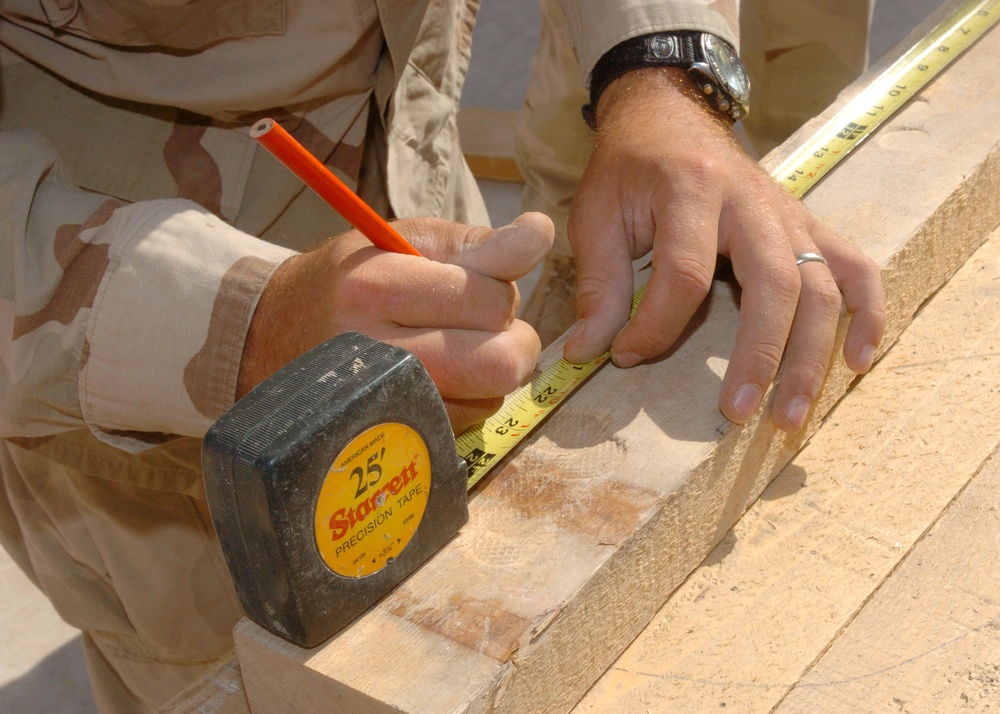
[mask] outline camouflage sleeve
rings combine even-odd
[[[678,29],[700,30],[718,35],[738,47],[739,35],[739,0],[624,0],[610,4],[604,0],[560,0],[568,22],[578,60],[586,82],[593,67],[601,56],[615,45],[628,38],[663,30]]]
[[[87,426],[100,437],[130,451],[142,450],[144,440],[158,433],[202,436],[214,419],[232,403],[245,334],[257,300],[273,270],[293,252],[269,244],[238,231],[195,204],[185,200],[145,201],[129,205],[76,188],[67,178],[50,146],[34,132],[0,132],[0,436],[42,436]]]

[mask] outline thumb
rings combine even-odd
[[[514,281],[530,272],[550,249],[554,238],[554,227],[551,220],[542,213],[524,213],[508,225],[496,229],[466,225],[436,218],[409,219],[395,222],[393,226],[430,260],[458,265],[485,276],[504,281]]]

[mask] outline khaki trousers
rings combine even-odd
[[[98,442],[89,432],[79,430],[55,438],[0,440],[0,543],[43,592],[66,622],[82,630],[87,663],[96,701],[102,712],[150,712],[169,699],[232,649],[232,629],[242,613],[218,544],[206,503],[199,468],[200,440],[179,438],[136,457]]]

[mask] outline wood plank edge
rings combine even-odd
[[[805,444],[856,378],[837,358],[808,423],[800,434],[785,437],[776,431],[766,408],[744,427],[730,427],[711,459],[693,472],[689,481],[622,545],[584,587],[578,598],[550,621],[550,626],[523,647],[513,659],[514,669],[493,703],[497,712],[562,711],[574,704],[650,621],[670,595],[705,558],[778,473]],[[1000,146],[996,146],[973,174],[967,177],[883,269],[889,311],[886,335],[879,349],[879,357],[894,344],[921,306],[960,268],[1000,223],[1000,203],[970,200],[978,193],[987,196],[1000,194]],[[610,653],[600,658],[594,656],[570,662],[559,655],[582,650],[568,645],[584,631],[603,645],[584,650],[592,655]],[[697,498],[701,509],[718,512],[721,518],[707,530],[704,523],[690,523],[683,517]],[[633,602],[634,611],[623,619],[620,612],[601,611],[600,601]],[[659,574],[643,587],[627,576],[641,560],[646,570]],[[666,538],[685,541],[684,558],[667,557],[668,550],[657,546]],[[724,476],[728,464],[741,463],[731,489],[710,488]],[[555,692],[568,691],[558,683],[567,681],[586,682],[576,696],[552,697]],[[629,597],[601,597],[618,587],[628,587]],[[747,451],[764,446],[759,462],[747,457]],[[925,259],[928,254],[948,256],[940,262]],[[902,284],[916,286],[916,290],[903,290]],[[706,495],[713,501],[706,507]]]

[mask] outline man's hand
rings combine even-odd
[[[319,249],[291,258],[278,268],[261,297],[249,329],[238,381],[237,398],[296,356],[338,334],[353,330],[409,350],[420,358],[444,398],[453,427],[459,431],[493,413],[533,370],[541,349],[537,335],[528,324],[515,318],[520,298],[514,281],[529,272],[550,248],[554,234],[551,221],[540,213],[529,213],[500,229],[478,228],[430,218],[401,220],[392,225],[426,257],[405,256],[377,249],[355,230],[333,239]]]
[[[728,123],[711,110],[683,69],[649,68],[630,72],[609,85],[598,102],[596,146],[574,202],[568,230],[577,265],[577,310],[580,318],[564,348],[568,360],[580,362],[595,358],[610,347],[614,363],[625,368],[663,353],[674,343],[709,291],[718,254],[729,258],[742,291],[740,323],[720,398],[720,409],[728,419],[741,424],[753,416],[784,358],[783,374],[775,394],[773,419],[782,430],[793,431],[801,427],[821,387],[831,358],[843,300],[852,317],[844,348],[845,363],[858,374],[869,369],[884,330],[884,299],[878,267],[850,242],[824,227],[802,204],[764,172],[739,146]],[[628,320],[633,287],[631,261],[651,252],[653,267],[647,290],[634,319]],[[796,266],[796,256],[808,252],[820,253],[829,263],[811,262]]]

